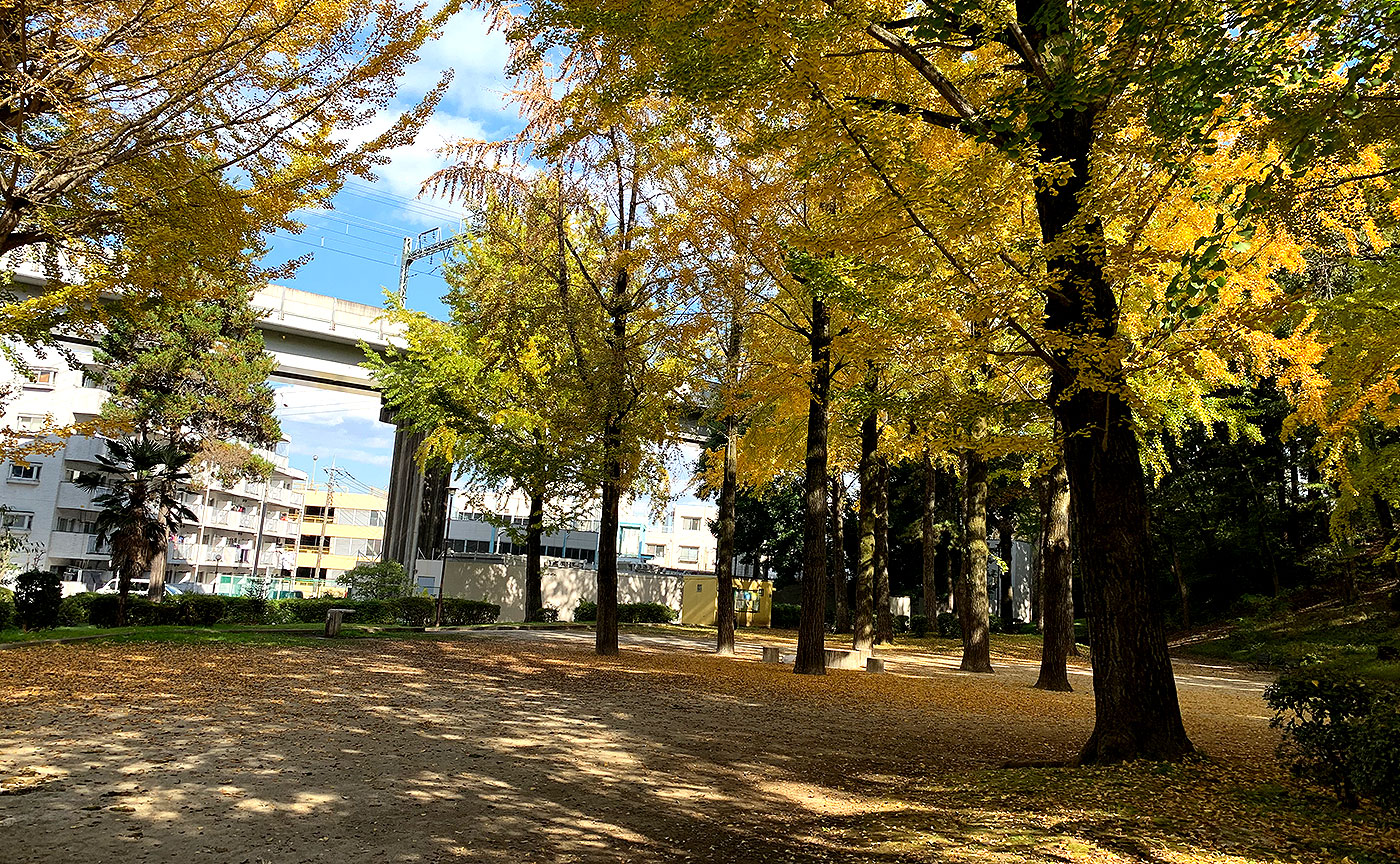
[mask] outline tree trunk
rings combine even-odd
[[[1044,609],[1043,646],[1039,678],[1034,686],[1040,689],[1069,692],[1072,688],[1067,677],[1067,659],[1073,646],[1074,634],[1074,616],[1071,575],[1070,524],[1071,496],[1063,461],[1057,459],[1045,481],[1044,498],[1047,504],[1043,513],[1044,526],[1041,533],[1045,545],[1040,549],[1042,589],[1041,594]]]
[[[163,599],[165,592],[165,578],[167,566],[169,535],[169,511],[164,508],[160,508],[158,515],[161,537],[160,541],[151,549],[147,598],[158,603]],[[254,562],[254,572],[256,575],[256,562]]]
[[[889,466],[888,457],[881,455],[876,458],[877,471],[876,486],[874,551],[875,567],[875,585],[874,600],[876,616],[875,640],[877,644],[889,644],[893,642],[893,627],[891,605],[888,532],[889,528],[888,507],[888,488]]]
[[[966,456],[965,502],[964,553],[959,582],[959,617],[962,634],[963,654],[960,668],[964,671],[986,673],[994,671],[990,661],[989,630],[990,607],[987,588],[987,572],[988,558],[986,501],[988,469],[985,460],[975,452]],[[985,437],[986,422],[979,419],[975,425],[981,434],[974,433],[975,438]]]
[[[598,543],[597,580],[597,612],[595,648],[597,654],[607,656],[618,654],[617,544],[620,518],[620,503],[623,468],[621,458],[621,423],[619,418],[611,415],[604,424],[604,478],[601,491],[601,517]]]
[[[931,455],[925,451],[922,468],[923,480],[921,519],[922,585],[923,598],[922,613],[931,624],[937,619],[938,611],[937,557],[939,540],[935,528],[936,523],[937,483]]]
[[[851,633],[851,614],[849,603],[848,582],[845,561],[844,538],[844,492],[840,476],[833,472],[831,479],[831,522],[832,526],[831,575],[833,600],[835,604],[834,629],[837,634]]]
[[[960,495],[956,485],[955,476],[951,471],[937,470],[935,474],[936,480],[938,505],[941,515],[942,528],[938,533],[938,546],[935,563],[935,583],[938,596],[938,610],[941,615],[954,612],[954,599],[957,593],[956,580],[961,568],[960,546],[952,526],[962,525]]]
[[[1040,478],[1036,487],[1039,521],[1036,543],[1032,560],[1030,587],[1031,609],[1032,622],[1043,634],[1046,623],[1044,612],[1044,581],[1045,555],[1049,542],[1049,523],[1051,516],[1051,496],[1053,480],[1050,476]],[[1057,456],[1056,461],[1051,470],[1064,470]]]
[[[716,653],[725,656],[735,654],[735,623],[733,569],[737,499],[737,453],[738,419],[729,415],[725,420],[725,445],[722,482],[719,506],[719,531],[717,547],[716,625],[717,631]]]
[[[874,641],[874,594],[876,574],[875,544],[876,526],[876,489],[878,470],[875,453],[878,439],[878,420],[876,412],[872,410],[866,416],[861,427],[861,456],[859,466],[859,504],[858,521],[859,557],[856,582],[855,615],[853,638],[853,648],[859,651],[870,651]]]
[[[1063,433],[1064,451],[1092,647],[1096,725],[1080,756],[1082,763],[1105,763],[1136,759],[1177,759],[1194,751],[1183,726],[1163,625],[1148,567],[1147,506],[1138,440],[1124,392],[1126,377],[1121,361],[1118,299],[1104,272],[1106,256],[1102,222],[1081,211],[1090,173],[1089,156],[1097,110],[1083,107],[1037,123],[1042,164],[1058,164],[1070,170],[1063,183],[1043,183],[1036,191],[1037,214],[1049,255],[1045,264],[1054,289],[1046,292],[1045,328],[1055,335],[1049,403]]]
[[[1012,561],[1014,549],[1013,527],[1015,523],[1008,503],[1000,512],[997,526],[999,543],[998,555],[1002,563],[1002,572],[999,584],[999,612],[1004,632],[1009,632],[1014,624],[1014,596],[1012,572]]]
[[[542,590],[542,561],[543,517],[545,501],[545,491],[541,488],[536,488],[530,492],[529,519],[527,530],[527,550],[525,576],[525,608],[527,621],[534,621],[543,607]]]
[[[1189,589],[1185,579],[1174,538],[1171,533],[1167,533],[1167,540],[1170,553],[1172,557],[1172,567],[1179,594],[1180,612],[1183,629],[1190,629]]]
[[[827,446],[829,398],[831,370],[829,315],[824,302],[814,294],[809,339],[812,374],[810,386],[804,485],[805,501],[802,606],[800,616],[797,652],[794,669],[797,674],[825,674],[825,613],[827,516],[826,493],[828,462]]]
[[[148,599],[159,602],[164,596],[166,578],[168,546],[168,540],[163,540],[154,550],[151,560],[149,574]],[[256,564],[254,571],[256,575]]]

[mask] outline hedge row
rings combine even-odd
[[[659,623],[664,624],[673,622],[678,614],[674,609],[663,604],[653,603],[618,603],[618,623]],[[592,622],[597,620],[597,605],[593,601],[580,601],[574,611],[573,620],[577,622]]]
[[[387,600],[347,600],[343,598],[290,598],[271,601],[254,597],[230,597],[218,595],[185,594],[166,598],[164,602],[155,603],[142,596],[128,596],[126,611],[127,624],[135,626],[164,625],[209,626],[216,624],[280,624],[324,622],[328,608],[353,609],[346,621],[355,624],[403,624],[409,626],[424,626],[435,622],[437,600],[426,597],[410,597]],[[117,625],[119,595],[87,593],[64,598],[59,611],[59,625],[112,627]],[[488,624],[497,621],[500,609],[494,604],[457,598],[443,598],[442,623],[446,625]]]

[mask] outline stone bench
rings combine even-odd
[[[874,672],[883,671],[883,661],[870,657],[869,651],[858,651],[853,649],[825,648],[825,666],[830,669],[863,669]],[[782,646],[761,646],[763,663],[779,663],[784,662],[782,658]],[[874,660],[877,666],[872,668],[869,661]]]
[[[352,613],[356,610],[344,608],[332,608],[327,610],[324,635],[327,637],[333,637],[337,636],[341,628],[344,616]]]

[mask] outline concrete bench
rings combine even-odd
[[[827,669],[848,669],[857,670],[865,668],[866,659],[870,656],[869,651],[860,651],[852,649],[825,648]]]
[[[885,670],[885,663],[884,659],[871,656],[866,658],[865,665],[865,670],[870,673],[883,673]]]
[[[333,637],[337,636],[341,628],[344,616],[352,613],[356,610],[344,608],[332,608],[327,610],[324,636],[329,637]]]
[[[869,652],[837,648],[825,648],[825,666],[830,669],[845,669],[875,671],[883,671],[883,661],[870,657]],[[761,646],[763,663],[783,663],[781,646],[766,646]],[[878,663],[878,668],[872,668],[870,662]]]

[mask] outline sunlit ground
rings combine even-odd
[[[0,652],[0,861],[416,862],[743,861],[1231,862],[1400,860],[1400,835],[1372,812],[1347,815],[1323,796],[1302,790],[1277,769],[1258,677],[1203,667],[1178,668],[1187,727],[1208,758],[1185,765],[1084,769],[1001,766],[1057,763],[1070,759],[1093,725],[1087,668],[1076,670],[1072,695],[1038,692],[1023,647],[1008,642],[993,676],[959,675],[948,655],[891,652],[886,676],[844,671],[814,678],[748,659],[715,659],[673,637],[630,636],[620,658],[593,657],[588,634],[496,633],[434,640],[309,642],[302,646],[83,643]]]

